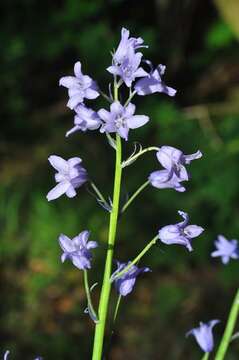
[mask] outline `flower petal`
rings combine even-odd
[[[47,200],[50,201],[54,200],[58,198],[66,192],[70,186],[71,186],[69,182],[60,182],[49,192],[48,192],[47,196]]]
[[[127,123],[130,129],[134,129],[140,127],[144,125],[149,121],[149,117],[144,115],[135,115],[127,119]]]
[[[59,172],[67,173],[68,169],[68,162],[59,156],[55,155],[50,155],[52,156],[49,156],[48,160],[53,167]]]

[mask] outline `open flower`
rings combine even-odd
[[[51,165],[58,171],[55,175],[55,179],[58,184],[47,194],[47,200],[49,201],[54,200],[61,196],[61,195],[66,194],[70,198],[76,196],[76,191],[74,190],[78,188],[87,181],[87,173],[85,169],[81,165],[82,160],[78,157],[70,158],[69,160],[65,160],[60,157],[55,155],[51,155],[48,159]]]
[[[189,251],[192,251],[191,240],[194,238],[199,236],[204,230],[202,227],[195,225],[188,225],[189,219],[189,218],[188,214],[182,211],[178,211],[179,215],[185,220],[174,225],[171,225],[165,226],[159,230],[159,239],[164,243],[168,245],[172,244],[176,244],[185,246]]]
[[[151,71],[148,75],[141,79],[137,81],[134,87],[135,90],[138,95],[146,95],[158,92],[160,93],[164,93],[170,96],[174,96],[176,94],[176,90],[172,88],[165,85],[161,78],[164,74],[165,72],[166,66],[160,64],[156,69]]]
[[[108,70],[111,74],[120,76],[123,81],[126,85],[126,86],[131,87],[133,80],[134,82],[137,77],[143,77],[148,75],[148,74],[140,65],[142,57],[142,53],[135,53],[134,49],[130,47],[127,52],[127,56],[125,57],[124,58],[120,65],[118,64],[114,64],[106,69]]]
[[[140,37],[136,38],[132,37],[129,37],[129,33],[130,34],[128,30],[122,27],[121,32],[121,39],[117,49],[116,50],[113,56],[114,63],[119,64],[123,62],[123,61],[127,56],[130,49],[137,50],[138,48],[147,47],[149,46],[143,45],[144,40]]]
[[[68,88],[69,100],[67,105],[70,109],[74,109],[77,105],[83,102],[85,98],[88,99],[93,99],[98,98],[99,94],[96,83],[87,75],[83,75],[81,69],[81,64],[79,61],[74,64],[74,72],[75,76],[66,76],[61,78],[58,84],[67,88]]]
[[[115,284],[116,289],[121,296],[125,296],[129,294],[132,291],[136,281],[137,276],[142,273],[150,271],[149,267],[144,267],[140,268],[134,265],[124,274],[118,278],[114,280],[114,277],[120,272],[127,266],[131,263],[130,262],[126,263],[121,263],[117,261],[117,270],[113,273],[111,277]]]
[[[197,342],[203,351],[207,353],[212,351],[214,346],[214,342],[212,330],[213,327],[221,321],[218,320],[212,320],[207,323],[200,322],[200,326],[189,331],[186,335],[187,336],[191,335],[195,336]]]
[[[158,160],[165,170],[161,170],[150,173],[149,179],[150,183],[155,187],[160,188],[173,188],[177,191],[182,192],[186,190],[180,183],[183,181],[189,181],[189,175],[185,167],[187,165],[193,160],[198,159],[202,157],[202,153],[199,151],[190,155],[186,155],[180,150],[170,146],[162,146],[158,151],[156,155]]]
[[[135,106],[131,102],[125,107],[121,105],[119,101],[116,101],[111,104],[110,108],[110,112],[104,109],[100,109],[98,112],[99,117],[103,120],[103,124],[100,130],[101,132],[105,132],[110,133],[115,132],[119,134],[123,138],[126,140],[128,139],[128,135],[129,129],[134,129],[142,126],[149,121],[149,117],[144,115],[134,115],[135,111]]]
[[[97,113],[91,109],[82,104],[79,104],[75,109],[76,114],[74,118],[74,124],[75,126],[66,133],[66,137],[77,131],[82,131],[84,132],[88,130],[94,130],[99,128],[102,123]]]
[[[90,249],[96,248],[98,246],[97,242],[93,241],[88,241],[90,233],[89,231],[82,231],[79,235],[73,238],[72,240],[62,233],[59,237],[59,244],[63,251],[61,258],[62,263],[67,259],[70,259],[74,265],[78,268],[82,270],[91,268],[91,264],[92,256]]]
[[[221,259],[223,264],[227,264],[228,263],[230,259],[238,259],[239,257],[239,251],[238,244],[237,240],[228,240],[222,235],[218,235],[218,239],[214,242],[216,249],[216,250],[211,253],[212,258],[213,257],[221,257]]]

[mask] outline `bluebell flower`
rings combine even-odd
[[[75,189],[79,188],[81,185],[87,181],[87,173],[85,169],[81,165],[82,160],[78,157],[70,158],[69,160],[65,160],[60,157],[55,155],[51,155],[48,159],[51,165],[58,171],[55,175],[55,179],[57,184],[47,195],[47,200],[49,201],[54,200],[64,194],[71,198],[77,195]]]
[[[239,254],[238,241],[236,240],[228,240],[222,235],[218,235],[218,239],[214,242],[216,249],[216,250],[211,253],[212,258],[213,257],[221,257],[222,262],[223,264],[227,264],[228,263],[230,259],[237,259],[239,258]]]
[[[176,90],[172,88],[165,85],[161,78],[163,76],[165,72],[166,66],[160,64],[155,70],[152,69],[150,73],[148,75],[141,79],[137,81],[134,87],[134,89],[138,95],[144,96],[145,95],[152,94],[157,92],[162,93],[164,93],[170,96],[174,96],[176,94]]]
[[[58,84],[67,88],[68,88],[69,100],[67,105],[70,109],[74,109],[76,106],[84,101],[84,99],[96,99],[99,95],[98,88],[95,81],[94,81],[87,75],[83,75],[81,68],[81,64],[79,61],[74,64],[74,72],[75,76],[66,76],[61,78]]]
[[[121,64],[128,55],[128,53],[131,49],[135,51],[136,50],[143,47],[147,47],[149,46],[143,45],[144,41],[142,38],[138,37],[139,38],[129,37],[129,33],[130,34],[128,30],[122,27],[121,32],[121,39],[119,44],[113,56],[113,60],[115,64]]]
[[[88,241],[90,233],[89,231],[82,231],[79,235],[75,237],[71,241],[71,239],[62,233],[59,237],[59,242],[60,246],[64,253],[61,256],[61,261],[63,262],[67,259],[71,260],[74,266],[81,270],[90,269],[91,265],[92,255],[90,250],[98,246],[97,242],[93,241]]]
[[[205,353],[208,353],[212,351],[214,346],[214,342],[212,330],[213,327],[221,321],[218,320],[212,320],[207,323],[204,323],[200,322],[200,326],[189,331],[186,335],[187,336],[191,335],[195,336],[197,342],[201,348]]]
[[[76,106],[75,110],[76,114],[74,118],[74,124],[75,126],[66,133],[66,137],[77,131],[82,131],[84,132],[88,130],[94,130],[99,128],[102,123],[97,113],[91,109],[82,104]]]
[[[100,130],[101,132],[105,132],[110,133],[115,132],[119,134],[123,138],[126,140],[128,139],[128,135],[129,129],[134,129],[142,126],[149,121],[149,117],[144,115],[134,115],[135,111],[135,106],[131,102],[125,107],[121,105],[119,101],[114,101],[110,106],[110,112],[104,109],[100,109],[98,112],[99,117],[103,120],[103,124]]]
[[[8,360],[8,356],[10,353],[10,352],[8,349],[4,354],[4,359],[2,360]],[[43,358],[42,357],[38,357],[33,360],[43,360]]]
[[[142,57],[142,53],[135,53],[134,49],[130,47],[127,52],[127,55],[120,64],[114,64],[107,68],[107,72],[108,71],[112,74],[118,76],[120,76],[123,81],[126,85],[126,86],[131,87],[132,83],[136,78],[141,77],[147,76],[148,74],[140,65]]]
[[[111,279],[114,281],[116,290],[121,296],[125,296],[129,294],[132,291],[136,281],[137,276],[142,273],[150,271],[149,267],[144,267],[140,268],[135,265],[134,265],[124,274],[118,278],[114,280],[114,277],[120,272],[127,266],[131,263],[130,262],[126,263],[121,263],[117,261],[117,269],[112,275]]]
[[[172,188],[177,191],[182,192],[186,190],[184,186],[180,182],[189,180],[189,175],[184,165],[190,164],[192,160],[198,159],[202,157],[202,153],[199,151],[190,155],[186,155],[180,150],[170,146],[162,146],[158,151],[156,155],[159,162],[165,169],[152,172],[149,177],[149,180],[152,186],[159,188]]]
[[[192,239],[199,236],[204,230],[202,227],[195,225],[188,225],[189,221],[189,217],[188,214],[182,211],[178,211],[179,215],[183,217],[183,221],[178,223],[174,225],[171,225],[165,226],[159,230],[159,237],[160,241],[168,245],[175,244],[182,245],[186,247],[189,251],[193,250],[191,243]]]

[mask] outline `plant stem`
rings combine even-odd
[[[135,161],[139,157],[145,153],[151,151],[158,151],[159,149],[158,147],[152,146],[140,151],[136,154],[133,156],[132,156],[128,159],[122,162],[122,168],[123,168],[129,165]]]
[[[93,321],[96,323],[98,322],[98,318],[93,306],[91,299],[90,288],[89,290],[88,275],[87,270],[84,270],[84,283],[86,294],[87,299],[87,303],[89,314]]]
[[[108,240],[108,246],[105,264],[103,283],[101,291],[99,307],[98,313],[99,317],[99,323],[96,324],[93,351],[92,360],[101,360],[102,356],[105,328],[108,309],[109,298],[110,294],[111,286],[110,278],[112,270],[112,263],[114,247],[118,218],[121,181],[122,170],[121,165],[122,156],[121,139],[117,133],[116,138],[116,152],[115,173],[114,182],[113,201],[112,210],[110,214],[110,218]],[[114,100],[118,100],[118,87],[115,78],[114,85]]]
[[[149,180],[146,181],[146,182],[139,187],[136,191],[128,200],[124,205],[121,211],[121,213],[123,213],[133,201],[144,189],[149,184]]]
[[[224,358],[230,342],[231,340],[235,325],[238,317],[239,311],[239,289],[238,289],[235,296],[229,315],[225,330],[222,339],[215,357],[215,360],[223,360]]]
[[[94,185],[93,181],[91,181],[90,184],[93,189],[98,197],[102,202],[103,203],[107,205],[107,202],[102,194],[95,184]]]
[[[202,360],[208,360],[209,356],[209,354],[211,353],[207,352],[203,355]]]
[[[140,260],[151,247],[155,244],[156,244],[157,238],[158,240],[158,235],[154,237],[145,247],[134,260],[131,261],[129,265],[128,265],[121,271],[115,275],[114,276],[112,280],[111,278],[111,282],[119,278],[130,270],[130,268]]]

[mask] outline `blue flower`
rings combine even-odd
[[[135,111],[135,106],[131,102],[125,107],[121,105],[119,101],[114,101],[110,106],[110,112],[103,109],[98,110],[98,114],[103,121],[103,124],[100,130],[101,132],[105,132],[110,133],[115,132],[119,134],[123,138],[126,140],[128,139],[128,135],[129,129],[134,129],[142,126],[149,121],[149,117],[144,115],[134,115]]]
[[[164,170],[155,171],[150,174],[149,179],[151,185],[157,188],[172,188],[179,192],[183,192],[186,190],[184,186],[180,185],[182,181],[189,181],[189,175],[184,165],[190,164],[192,160],[198,159],[202,157],[202,153],[199,151],[190,155],[186,155],[180,150],[170,146],[162,146],[158,151],[156,155],[159,162],[164,168]]]
[[[134,265],[124,274],[118,278],[114,280],[114,277],[120,272],[127,266],[131,263],[130,262],[126,263],[121,263],[117,261],[117,270],[113,273],[111,278],[115,283],[115,285],[116,289],[121,296],[125,296],[129,294],[132,291],[136,281],[137,276],[142,273],[150,271],[150,269],[146,267],[138,268],[138,267]]]
[[[207,323],[204,323],[200,322],[200,326],[189,331],[186,335],[187,336],[191,335],[195,336],[197,342],[203,351],[207,353],[212,351],[214,346],[214,341],[212,332],[212,328],[221,321],[217,320],[212,320]]]
[[[61,195],[66,194],[70,198],[76,196],[76,191],[74,190],[78,188],[87,181],[87,173],[85,169],[81,165],[82,160],[78,157],[70,158],[69,160],[65,160],[59,156],[53,155],[48,158],[51,165],[58,171],[55,176],[55,179],[58,184],[47,194],[47,200],[49,201],[54,200],[61,196]]]
[[[75,126],[66,133],[66,137],[77,131],[82,131],[84,132],[88,130],[94,130],[99,128],[102,123],[97,113],[91,109],[82,104],[76,106],[75,110],[76,114],[74,118],[74,124]]]
[[[66,76],[61,78],[58,84],[67,88],[68,88],[69,100],[67,105],[70,109],[74,109],[77,105],[83,102],[85,98],[88,99],[96,99],[99,95],[98,88],[95,82],[87,75],[83,75],[81,69],[81,64],[79,61],[74,64],[74,72],[75,76]]]
[[[81,270],[90,269],[91,267],[92,253],[91,255],[90,249],[96,248],[98,246],[97,242],[93,241],[88,241],[89,235],[90,235],[89,231],[82,231],[79,235],[73,238],[72,240],[62,233],[59,237],[59,244],[63,251],[61,258],[62,263],[67,259],[71,260],[74,266],[75,266]]]
[[[213,257],[221,257],[222,262],[223,264],[227,264],[228,263],[230,259],[238,259],[239,257],[239,251],[238,244],[237,240],[228,240],[222,235],[218,235],[218,239],[214,242],[216,249],[216,250],[211,253],[212,258]]]
[[[202,227],[195,225],[188,225],[189,219],[189,218],[188,214],[182,211],[178,211],[179,215],[185,220],[174,225],[171,225],[165,226],[159,230],[159,239],[164,243],[168,245],[172,244],[176,244],[185,246],[189,251],[192,251],[191,240],[194,238],[199,236],[204,230]]]
[[[137,94],[142,96],[145,95],[152,94],[157,92],[162,93],[164,93],[170,96],[174,96],[176,94],[176,90],[170,87],[166,86],[163,82],[161,78],[164,74],[165,72],[166,66],[160,64],[155,70],[152,69],[150,73],[148,75],[141,79],[137,81],[134,87],[135,90]],[[150,64],[152,63],[148,62],[146,62]]]

